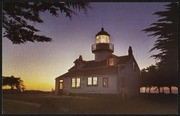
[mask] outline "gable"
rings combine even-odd
[[[135,67],[136,66],[138,71],[140,71],[140,69],[134,57],[135,56],[132,56],[133,62],[135,63]]]
[[[127,65],[121,65],[124,66],[125,69],[125,67],[131,70],[138,71],[140,71],[139,67],[133,55],[132,57],[130,57],[129,61],[125,64]],[[134,70],[134,68],[135,68],[135,69]]]

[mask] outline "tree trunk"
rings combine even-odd
[[[162,87],[162,92],[164,95],[164,87]]]
[[[146,94],[147,87],[145,87],[145,92]]]
[[[172,94],[171,85],[169,88],[170,94]]]
[[[12,84],[11,86],[11,90],[12,92],[14,88]]]
[[[11,93],[13,93],[13,89],[14,89],[13,85],[9,85],[11,86]]]
[[[160,87],[157,87],[158,91],[159,95],[160,93]]]

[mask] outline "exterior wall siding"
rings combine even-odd
[[[136,70],[133,70],[133,66],[132,65],[134,61],[135,63],[135,61],[132,57],[128,63],[127,63],[125,68],[121,71],[119,79],[120,78],[122,78],[123,76],[124,80],[124,89],[126,94],[130,95],[134,95],[139,94],[139,86],[140,80],[139,82],[140,77],[139,79],[140,75],[140,71],[137,65],[136,66]],[[122,82],[120,82],[119,85],[119,92],[123,91],[122,90]]]
[[[55,93],[58,94],[59,92],[59,79],[57,77],[55,80]]]
[[[95,61],[101,61],[107,59],[111,54],[111,52],[109,51],[102,51],[100,52],[96,52],[95,55]]]
[[[75,78],[74,77],[70,77],[64,78],[64,91],[66,94],[73,93],[98,93],[102,94],[100,93],[109,94],[116,94],[117,92],[116,83],[117,75],[98,75],[96,76],[98,79],[98,85],[96,86],[89,86],[87,85],[87,81],[88,77],[79,77],[81,81],[80,88],[72,88],[71,85],[71,78]],[[103,87],[103,78],[106,78],[104,77],[108,78],[108,87]],[[89,77],[91,77],[90,75]]]

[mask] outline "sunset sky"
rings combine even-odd
[[[55,83],[55,78],[67,72],[74,64],[74,62],[81,54],[84,60],[94,60],[94,55],[91,51],[91,45],[95,43],[95,37],[96,33],[100,31],[103,21],[103,26],[105,30],[110,34],[110,43],[114,44],[114,54],[120,56],[127,55],[129,46],[132,46],[134,56],[140,68],[140,69],[145,68],[151,64],[155,64],[155,60],[149,57],[155,52],[148,52],[153,46],[155,38],[146,36],[149,35],[141,31],[146,28],[152,23],[156,21],[158,17],[152,14],[157,11],[165,10],[165,5],[169,3],[160,2],[150,3],[146,2],[138,3],[134,2],[128,3],[123,2],[113,3],[94,3],[90,3],[91,9],[88,9],[87,15],[77,11],[78,15],[73,17],[71,20],[61,13],[59,17],[54,17],[47,13],[44,13],[40,15],[44,20],[44,24],[32,23],[32,24],[41,31],[40,34],[53,38],[53,42],[43,43],[34,43],[28,42],[24,44],[16,45],[11,43],[11,41],[6,38],[3,38],[2,45],[2,76],[9,76],[13,75],[16,77],[20,77],[24,82],[26,89],[47,90],[54,89]]]

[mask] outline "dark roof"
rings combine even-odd
[[[117,58],[120,60],[116,63],[119,64],[126,64],[128,62],[131,57],[128,55],[127,56],[123,56]]]
[[[85,67],[84,65],[82,68],[82,69],[91,68],[103,67],[107,67],[107,60],[102,60],[104,61],[97,62],[93,60],[94,61],[86,61]],[[130,57],[129,55],[125,56],[118,57],[112,54],[110,57],[117,57],[119,61],[118,60],[117,64],[125,64],[129,61]]]
[[[85,61],[84,60],[85,64],[81,69],[87,69],[92,68],[103,67],[107,67],[107,60],[102,60],[104,61],[97,62],[94,60],[90,61]],[[75,70],[75,66],[71,67],[68,71],[72,71]]]
[[[58,77],[64,77],[79,76],[92,76],[92,74],[94,75],[109,74],[117,74],[118,72],[118,70],[117,65],[113,66],[107,66],[107,60],[102,60],[104,61],[97,62],[94,60],[90,61],[82,61],[86,63],[85,64],[81,69],[76,69],[75,66],[74,66],[68,70],[68,72]],[[125,65],[129,60],[132,57],[130,56],[122,56],[118,57],[118,56],[112,54],[110,57],[116,57],[119,61],[116,63],[122,65],[120,68],[122,70],[125,66]]]
[[[107,74],[117,74],[118,72],[118,68],[116,67],[105,67],[107,68],[102,68],[96,69],[94,68],[86,70],[82,70],[70,71],[56,78],[63,77],[79,76],[92,76],[92,74],[95,75],[100,75],[104,74],[102,75]]]
[[[101,31],[96,34],[96,36],[101,35],[106,35],[110,36],[105,30],[104,32],[104,28],[101,28]]]
[[[71,67],[68,71],[70,71],[75,70],[75,66]]]
[[[94,61],[87,61],[85,65],[85,66],[82,67],[82,69],[91,68],[99,67],[103,67],[107,66],[107,60],[102,60],[104,61],[97,62],[93,60]]]

